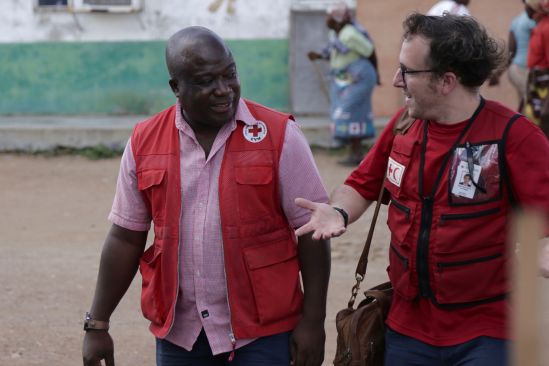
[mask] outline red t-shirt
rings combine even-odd
[[[528,58],[527,60],[528,68],[549,68],[549,15],[545,15],[533,29],[530,37],[528,49]]]
[[[508,301],[501,301],[465,308],[448,310],[437,307],[430,300],[423,298],[416,302],[405,301],[395,293],[390,313],[387,319],[388,326],[398,332],[435,346],[447,346],[459,344],[480,336],[488,336],[498,338],[510,338],[507,320],[509,305]],[[523,206],[535,207],[549,214],[549,141],[540,129],[525,118],[519,118],[511,127],[505,147],[505,157],[508,165],[510,181],[517,199]],[[388,157],[392,148],[394,117],[385,129],[372,149],[358,168],[346,179],[345,184],[351,186],[367,200],[375,201],[385,174]],[[429,193],[444,157],[466,124],[466,121],[449,126],[430,121],[429,125],[424,174],[425,191]],[[507,109],[496,102],[487,101],[474,123],[481,123],[485,119],[502,118],[500,112]]]

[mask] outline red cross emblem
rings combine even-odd
[[[256,137],[260,134],[259,133],[263,131],[264,130],[260,127],[256,125],[254,125],[248,129],[248,132],[252,133],[253,136]]]
[[[243,132],[244,138],[248,141],[253,143],[257,143],[261,141],[266,137],[267,133],[267,127],[265,123],[259,120],[258,123],[253,125],[245,125],[243,128]]]

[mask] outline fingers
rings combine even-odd
[[[297,353],[295,341],[294,340],[292,335],[290,338],[290,365],[294,366],[295,364],[296,366],[297,359],[296,361],[297,355]]]
[[[295,230],[295,235],[298,237],[309,233],[314,230],[314,229],[310,222],[306,224]],[[317,238],[316,240],[318,240]]]
[[[303,198],[296,198],[294,201],[296,205],[302,208],[308,209],[312,211],[316,209],[318,204],[307,199]]]
[[[317,241],[322,239],[327,240],[333,237],[341,236],[345,231],[345,227],[341,230],[329,231],[322,229],[315,229],[312,224],[308,223],[299,228],[294,232],[297,237],[313,232],[312,239]]]
[[[102,366],[101,364],[101,360],[91,361],[84,358],[83,361],[83,365],[86,366]],[[107,366],[109,366],[108,363]]]
[[[105,357],[105,366],[115,366],[114,356],[112,352]]]
[[[313,232],[312,239],[317,241],[322,239],[327,240],[331,238],[340,236],[347,231],[345,227],[341,227],[335,230],[328,230],[325,228],[316,228],[315,230],[315,225],[310,222],[306,224],[295,230],[295,236],[299,237]]]

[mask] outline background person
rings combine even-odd
[[[151,322],[150,329],[156,338],[157,365],[288,365],[291,359],[295,365],[321,365],[324,356],[326,295],[330,266],[328,241],[313,242],[310,235],[296,239],[293,229],[308,221],[309,212],[293,205],[295,196],[305,195],[315,201],[328,201],[306,140],[290,116],[240,98],[240,83],[231,51],[216,34],[203,27],[189,27],[178,32],[169,39],[166,49],[166,61],[170,77],[169,85],[177,99],[176,104],[136,126],[122,158],[115,199],[109,218],[113,224],[104,244],[95,294],[85,325],[86,332],[82,349],[84,365],[95,365],[104,358],[107,365],[114,365],[113,342],[107,330],[110,317],[139,268],[143,278],[141,302],[143,314]],[[154,243],[144,252],[151,219],[154,224]],[[300,270],[303,282],[304,294],[300,284]]]
[[[333,207],[346,211],[350,223],[356,221],[376,198],[383,183],[388,201],[388,226],[391,232],[388,274],[394,288],[393,300],[387,319],[385,366],[426,365],[486,366],[507,364],[509,331],[508,270],[512,259],[506,247],[509,212],[518,204],[549,214],[549,142],[538,127],[524,117],[498,103],[480,97],[479,88],[506,59],[504,51],[472,17],[450,15],[439,17],[416,14],[409,15],[404,23],[404,35],[399,58],[400,65],[394,76],[393,85],[401,89],[405,99],[405,108],[395,115],[361,164],[331,196],[330,205],[299,199],[295,202],[314,211],[311,221],[296,231],[297,235],[313,232],[313,238],[329,238],[343,234],[346,230],[343,215]],[[478,178],[471,188],[473,194],[461,195],[456,181],[461,171]],[[541,274],[549,275],[549,257],[546,237]],[[400,120],[405,112],[411,117],[406,125]],[[524,166],[536,167],[525,172]]]
[[[441,16],[447,13],[455,15],[470,16],[470,13],[467,7],[471,0],[441,0],[432,7],[426,14],[427,15],[437,16]]]
[[[535,27],[536,23],[532,18],[535,11],[522,0],[526,9],[513,19],[511,23],[507,44],[509,55],[508,74],[509,80],[515,89],[519,100],[517,111],[522,112],[526,97],[526,91],[528,75],[527,60],[529,42],[532,29]],[[502,67],[490,80],[488,85],[492,86],[498,85],[501,74],[506,70]]]
[[[350,144],[348,157],[339,162],[344,165],[355,166],[359,164],[364,155],[362,140],[375,137],[375,129],[373,123],[372,100],[372,93],[376,84],[379,80],[377,69],[377,60],[373,43],[369,35],[352,19],[350,11],[344,3],[339,3],[329,9],[326,20],[327,27],[333,31],[330,42],[322,54],[312,51],[308,53],[309,59],[313,61],[319,59],[329,59],[330,63],[331,84],[330,93],[331,105],[330,109],[331,117],[335,124],[333,138]]]
[[[528,58],[527,62],[529,70],[527,98],[527,102],[525,114],[541,127],[541,128],[549,138],[549,1],[545,0],[526,0],[527,5],[535,10],[534,18],[538,24],[532,31],[528,52]]]

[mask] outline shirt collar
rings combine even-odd
[[[234,130],[236,127],[236,121],[240,121],[247,125],[256,125],[258,122],[253,116],[242,98],[240,98],[235,117],[229,124],[231,130]],[[178,100],[176,103],[176,113],[175,120],[176,128],[184,132],[188,131],[191,129],[187,122],[184,118],[181,112],[181,105]]]

